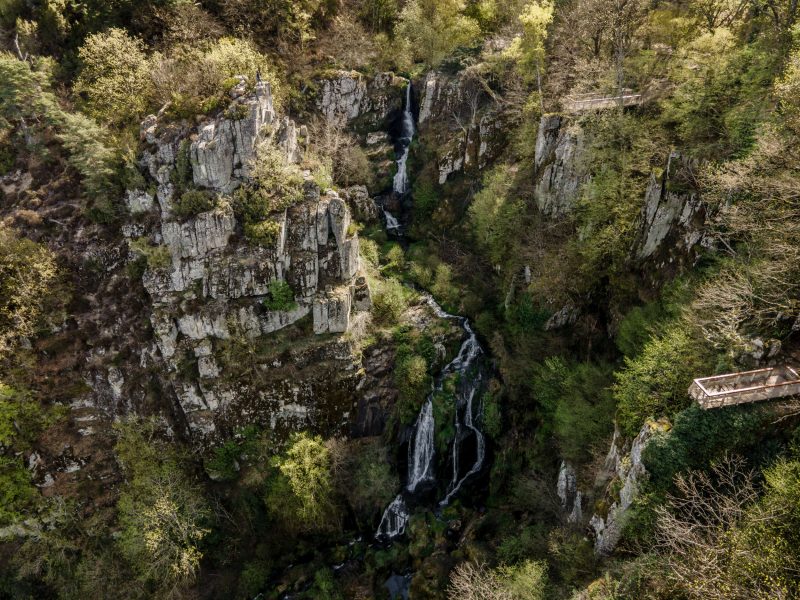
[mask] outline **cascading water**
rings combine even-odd
[[[415,430],[412,438],[413,442],[410,446],[408,472],[408,482],[406,488],[411,493],[415,492],[420,484],[436,480],[433,473],[434,445],[434,421],[432,400],[428,398],[421,409],[415,426]]]
[[[435,454],[433,404],[433,394],[442,389],[446,376],[457,373],[461,376],[456,397],[455,438],[453,444],[453,478],[448,487],[448,494],[438,505],[445,506],[457,494],[465,481],[480,472],[484,465],[486,444],[484,435],[475,424],[473,400],[484,382],[476,361],[483,355],[483,351],[467,319],[446,313],[430,295],[424,294],[425,299],[439,318],[458,320],[467,335],[456,357],[443,368],[435,383],[434,389],[422,407],[415,424],[409,448],[407,483],[405,488],[386,509],[376,534],[378,538],[391,539],[403,533],[410,515],[403,493],[413,494],[421,484],[435,482]],[[459,458],[463,443],[468,437],[465,431],[475,436],[476,458],[470,469],[462,477],[459,467]]]
[[[397,161],[397,172],[394,177],[393,186],[394,192],[401,195],[407,193],[408,189],[407,160],[409,155],[411,143],[415,133],[415,125],[413,116],[411,96],[412,88],[410,80],[406,90],[405,106],[402,120],[401,131],[399,142],[401,149],[400,155]]]
[[[459,376],[456,395],[455,426],[456,435],[453,444],[453,474],[446,496],[438,505],[445,506],[457,494],[466,480],[480,472],[484,464],[486,452],[486,438],[475,424],[474,399],[483,384],[482,370],[476,362],[484,354],[467,318],[449,314],[428,294],[424,294],[424,298],[439,318],[457,320],[467,336],[455,358],[443,368],[436,380],[434,388],[421,408],[415,424],[409,445],[408,469],[406,486],[385,510],[376,535],[380,539],[391,539],[403,534],[410,515],[406,497],[414,494],[422,484],[435,483],[435,425],[433,413],[433,398],[435,393],[441,391],[446,377],[457,372]],[[399,195],[407,195],[409,188],[407,161],[415,130],[412,107],[412,89],[410,81],[406,89],[405,105],[399,142],[401,149],[393,184],[393,191]],[[459,466],[462,445],[470,436],[474,436],[476,453],[475,460],[470,469],[462,476]],[[400,223],[392,214],[384,210],[387,230],[400,230]]]
[[[386,230],[400,230],[400,224],[396,217],[395,217],[388,211],[384,210],[384,214],[386,221]]]

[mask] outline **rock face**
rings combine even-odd
[[[562,461],[557,481],[557,494],[559,498],[568,523],[575,524],[580,523],[583,518],[582,507],[582,492],[578,489],[576,475],[573,467],[565,461]]]
[[[535,197],[538,208],[545,215],[551,218],[563,217],[572,210],[580,188],[590,177],[584,163],[584,134],[577,125],[570,125],[564,116],[556,115],[544,115],[541,119],[537,136],[535,150]]]
[[[634,257],[637,261],[653,261],[659,266],[675,262],[693,261],[697,245],[705,243],[703,228],[707,209],[696,193],[692,171],[695,164],[677,153],[671,153],[660,179],[653,174],[647,189],[638,232],[633,251]]]
[[[384,130],[391,113],[402,110],[403,94],[407,81],[391,73],[381,73],[370,79],[359,73],[350,71],[339,71],[316,82],[319,89],[316,102],[317,107],[329,124],[340,127],[349,126],[367,131]]]
[[[621,538],[627,513],[637,495],[640,484],[647,476],[647,472],[642,462],[642,454],[649,440],[658,432],[668,430],[670,426],[666,421],[647,421],[628,449],[622,442],[619,430],[615,429],[614,437],[602,471],[598,477],[597,483],[601,485],[608,482],[606,494],[612,496],[610,506],[606,514],[594,514],[591,518],[589,524],[594,534],[595,541],[594,548],[598,555],[610,555]],[[619,487],[618,495],[611,493],[612,484]]]
[[[144,220],[147,225],[125,229],[148,243],[153,254],[164,258],[149,263],[142,280],[151,300],[151,325],[180,410],[192,434],[201,439],[233,430],[238,424],[251,422],[308,424],[318,418],[315,395],[338,380],[346,390],[356,385],[346,375],[357,370],[344,344],[306,342],[306,352],[319,354],[316,359],[300,355],[291,356],[292,368],[303,362],[312,368],[307,377],[286,375],[285,380],[264,372],[259,386],[248,385],[248,378],[232,378],[241,366],[230,354],[268,343],[259,340],[296,324],[293,336],[308,337],[300,321],[309,316],[309,329],[317,334],[340,334],[348,331],[354,311],[367,311],[371,307],[369,288],[360,273],[358,236],[351,232],[351,215],[346,201],[333,191],[322,192],[309,178],[305,185],[305,199],[272,216],[278,230],[274,243],[256,246],[245,239],[226,194],[246,181],[248,164],[262,145],[280,148],[288,163],[300,160],[303,151],[297,139],[300,129],[287,119],[278,120],[273,109],[268,85],[262,84],[253,95],[240,95],[222,115],[199,128],[198,132],[160,127],[156,117],[145,120],[142,137],[150,144],[141,162],[157,185],[160,214]],[[186,163],[187,146],[193,184],[218,194],[217,207],[181,222],[173,216],[176,174]],[[289,287],[294,299],[270,309],[273,287],[278,284]],[[142,192],[133,191],[128,194],[131,213],[147,213],[148,205]],[[271,372],[282,373],[285,358],[269,354]],[[332,421],[341,421],[349,408],[349,401]],[[312,383],[323,371],[328,375],[325,382]],[[254,417],[255,406],[268,412]]]
[[[478,81],[463,72],[455,76],[448,76],[442,73],[432,72],[427,74],[421,85],[418,124],[421,138],[427,137],[438,150],[437,164],[439,173],[439,183],[443,184],[455,173],[462,171],[476,171],[484,168],[497,156],[505,145],[506,137],[503,131],[505,117],[500,107],[485,91]]]

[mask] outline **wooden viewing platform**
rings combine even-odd
[[[787,366],[781,366],[695,379],[687,392],[704,409],[708,409],[780,398],[793,395],[800,394],[800,377],[794,368]]]
[[[605,110],[619,106],[621,101],[623,107],[638,105],[642,104],[642,94],[633,93],[628,89],[622,95],[608,96],[599,96],[595,93],[572,95],[565,97],[564,107],[566,111],[573,113],[583,112],[593,110]]]

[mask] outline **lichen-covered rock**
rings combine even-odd
[[[228,192],[237,186],[241,178],[246,176],[249,163],[253,158],[257,142],[264,137],[272,134],[276,118],[269,83],[257,84],[255,94],[236,101],[228,111],[208,124],[199,129],[196,140],[192,142],[190,151],[193,179],[195,185]],[[297,132],[293,132],[292,152],[287,152],[287,156],[294,157]],[[295,128],[286,121],[283,128]]]
[[[137,233],[150,239],[152,255],[142,280],[152,302],[151,321],[157,345],[190,432],[200,440],[229,430],[229,423],[246,421],[247,415],[230,413],[231,398],[257,397],[261,392],[240,381],[238,389],[231,389],[229,356],[219,350],[244,344],[262,348],[259,338],[293,327],[295,334],[304,329],[300,322],[311,316],[308,334],[342,334],[349,329],[352,311],[369,309],[369,290],[360,274],[359,244],[346,199],[350,196],[367,211],[366,189],[356,189],[342,197],[330,190],[321,190],[308,176],[303,200],[270,217],[278,225],[274,241],[260,245],[248,242],[225,194],[247,179],[247,165],[263,143],[280,149],[288,162],[299,159],[307,132],[274,114],[268,86],[264,85],[253,95],[241,95],[223,115],[201,128],[189,149],[194,185],[215,189],[222,194],[215,209],[176,221],[171,207],[177,170],[181,168],[182,154],[193,134],[192,130],[160,124],[157,118],[148,118],[141,128],[149,145],[140,162],[159,187],[160,219],[145,220]],[[288,417],[304,411],[285,408],[296,405],[304,408],[306,399],[282,397],[275,391],[271,422],[298,421]],[[286,282],[293,293],[293,301],[278,310],[269,303],[275,282]],[[349,355],[330,360],[353,361]]]
[[[646,422],[627,450],[623,444],[619,430],[615,428],[614,436],[602,471],[598,476],[598,484],[610,480],[617,483],[619,491],[611,500],[607,515],[595,514],[591,517],[589,524],[594,533],[595,542],[594,547],[597,555],[609,555],[614,549],[621,538],[627,513],[636,497],[641,484],[647,478],[647,472],[642,461],[642,454],[647,444],[656,433],[668,430],[670,426],[666,420]]]
[[[152,210],[154,203],[154,199],[152,195],[142,190],[134,190],[126,192],[126,203],[131,214],[139,214],[146,213]]]
[[[694,166],[693,162],[674,152],[669,157],[663,173],[660,178],[652,175],[645,196],[645,200],[640,219],[639,230],[634,246],[634,256],[638,261],[651,260],[660,265],[676,261],[683,262],[687,259],[692,260],[696,246],[704,241],[704,226],[706,214],[706,207],[697,194],[692,173]]]
[[[429,72],[421,84],[419,116],[418,120],[420,137],[438,149],[439,184],[444,184],[455,172],[483,169],[499,154],[507,141],[503,131],[505,119],[501,106],[495,102],[476,78],[464,73],[452,77],[438,72]]]
[[[374,199],[370,197],[366,186],[354,186],[344,190],[343,195],[351,211],[357,220],[363,223],[374,223],[378,221],[380,216],[380,211]]]
[[[357,125],[367,130],[383,129],[391,113],[402,108],[403,97],[402,92],[407,81],[391,73],[381,73],[370,79],[359,73],[351,71],[339,71],[317,81],[319,89],[316,105],[329,124],[336,126]]]
[[[545,115],[541,117],[535,148],[535,198],[537,206],[542,213],[551,218],[563,217],[572,210],[581,185],[588,180],[589,176],[584,163],[584,134],[577,125],[570,125],[565,118],[559,115]]]
[[[329,333],[342,333],[348,330],[350,322],[350,316],[352,305],[352,291],[350,287],[341,287],[320,293],[314,298],[313,313],[314,332],[318,334]]]
[[[557,494],[561,502],[562,509],[566,515],[567,522],[575,524],[580,522],[583,518],[582,507],[582,494],[577,485],[577,479],[574,468],[567,461],[562,461],[560,468],[556,486]]]

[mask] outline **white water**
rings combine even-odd
[[[446,376],[453,373],[458,373],[463,376],[458,385],[455,422],[456,435],[453,444],[453,473],[446,497],[440,502],[439,506],[446,506],[459,491],[463,483],[482,469],[484,463],[486,446],[484,434],[474,425],[473,400],[482,383],[480,374],[470,374],[469,370],[483,351],[467,319],[447,313],[430,295],[424,293],[424,298],[439,318],[458,319],[468,337],[462,344],[456,357],[442,369],[433,391],[441,390]],[[410,443],[406,492],[414,493],[420,484],[435,482],[435,424],[433,414],[432,393],[421,408]],[[380,538],[391,539],[403,533],[410,515],[402,491],[386,509],[376,535]],[[476,451],[476,460],[466,474],[459,478],[459,458],[464,428],[475,435]]]
[[[402,495],[398,495],[387,508],[384,513],[377,532],[376,537],[384,537],[388,539],[392,539],[403,533],[409,517],[409,512]]]
[[[439,318],[458,320],[467,335],[456,357],[442,369],[433,390],[420,410],[409,445],[409,455],[406,487],[385,510],[376,535],[380,539],[392,539],[402,534],[410,517],[410,513],[403,494],[414,494],[422,483],[435,483],[435,426],[432,401],[434,392],[441,390],[446,376],[453,373],[461,375],[456,396],[455,427],[456,432],[453,444],[453,475],[448,487],[448,493],[438,505],[445,506],[458,493],[463,483],[481,470],[484,464],[486,447],[485,437],[474,423],[473,400],[482,383],[480,372],[468,373],[476,360],[483,352],[475,334],[466,318],[449,314],[428,294],[424,294],[424,298]],[[393,183],[394,192],[401,195],[408,193],[407,161],[415,130],[412,108],[411,83],[407,86],[400,141],[402,149]],[[465,428],[475,436],[476,460],[463,477],[459,477],[459,459]],[[387,230],[398,230],[401,224],[390,212],[384,211]]]
[[[397,230],[400,228],[400,224],[398,220],[389,212],[384,210],[384,214],[386,221],[386,230]]]
[[[413,437],[413,442],[409,447],[408,482],[406,488],[409,492],[415,492],[420,484],[436,480],[433,472],[434,446],[434,422],[432,401],[429,397],[423,405],[416,422]]]
[[[403,115],[401,130],[400,142],[402,149],[401,154],[397,161],[397,170],[393,182],[393,188],[394,192],[401,195],[407,193],[408,189],[407,160],[409,155],[411,143],[415,133],[415,127],[412,109],[411,95],[412,89],[410,80],[406,90],[405,108]]]

